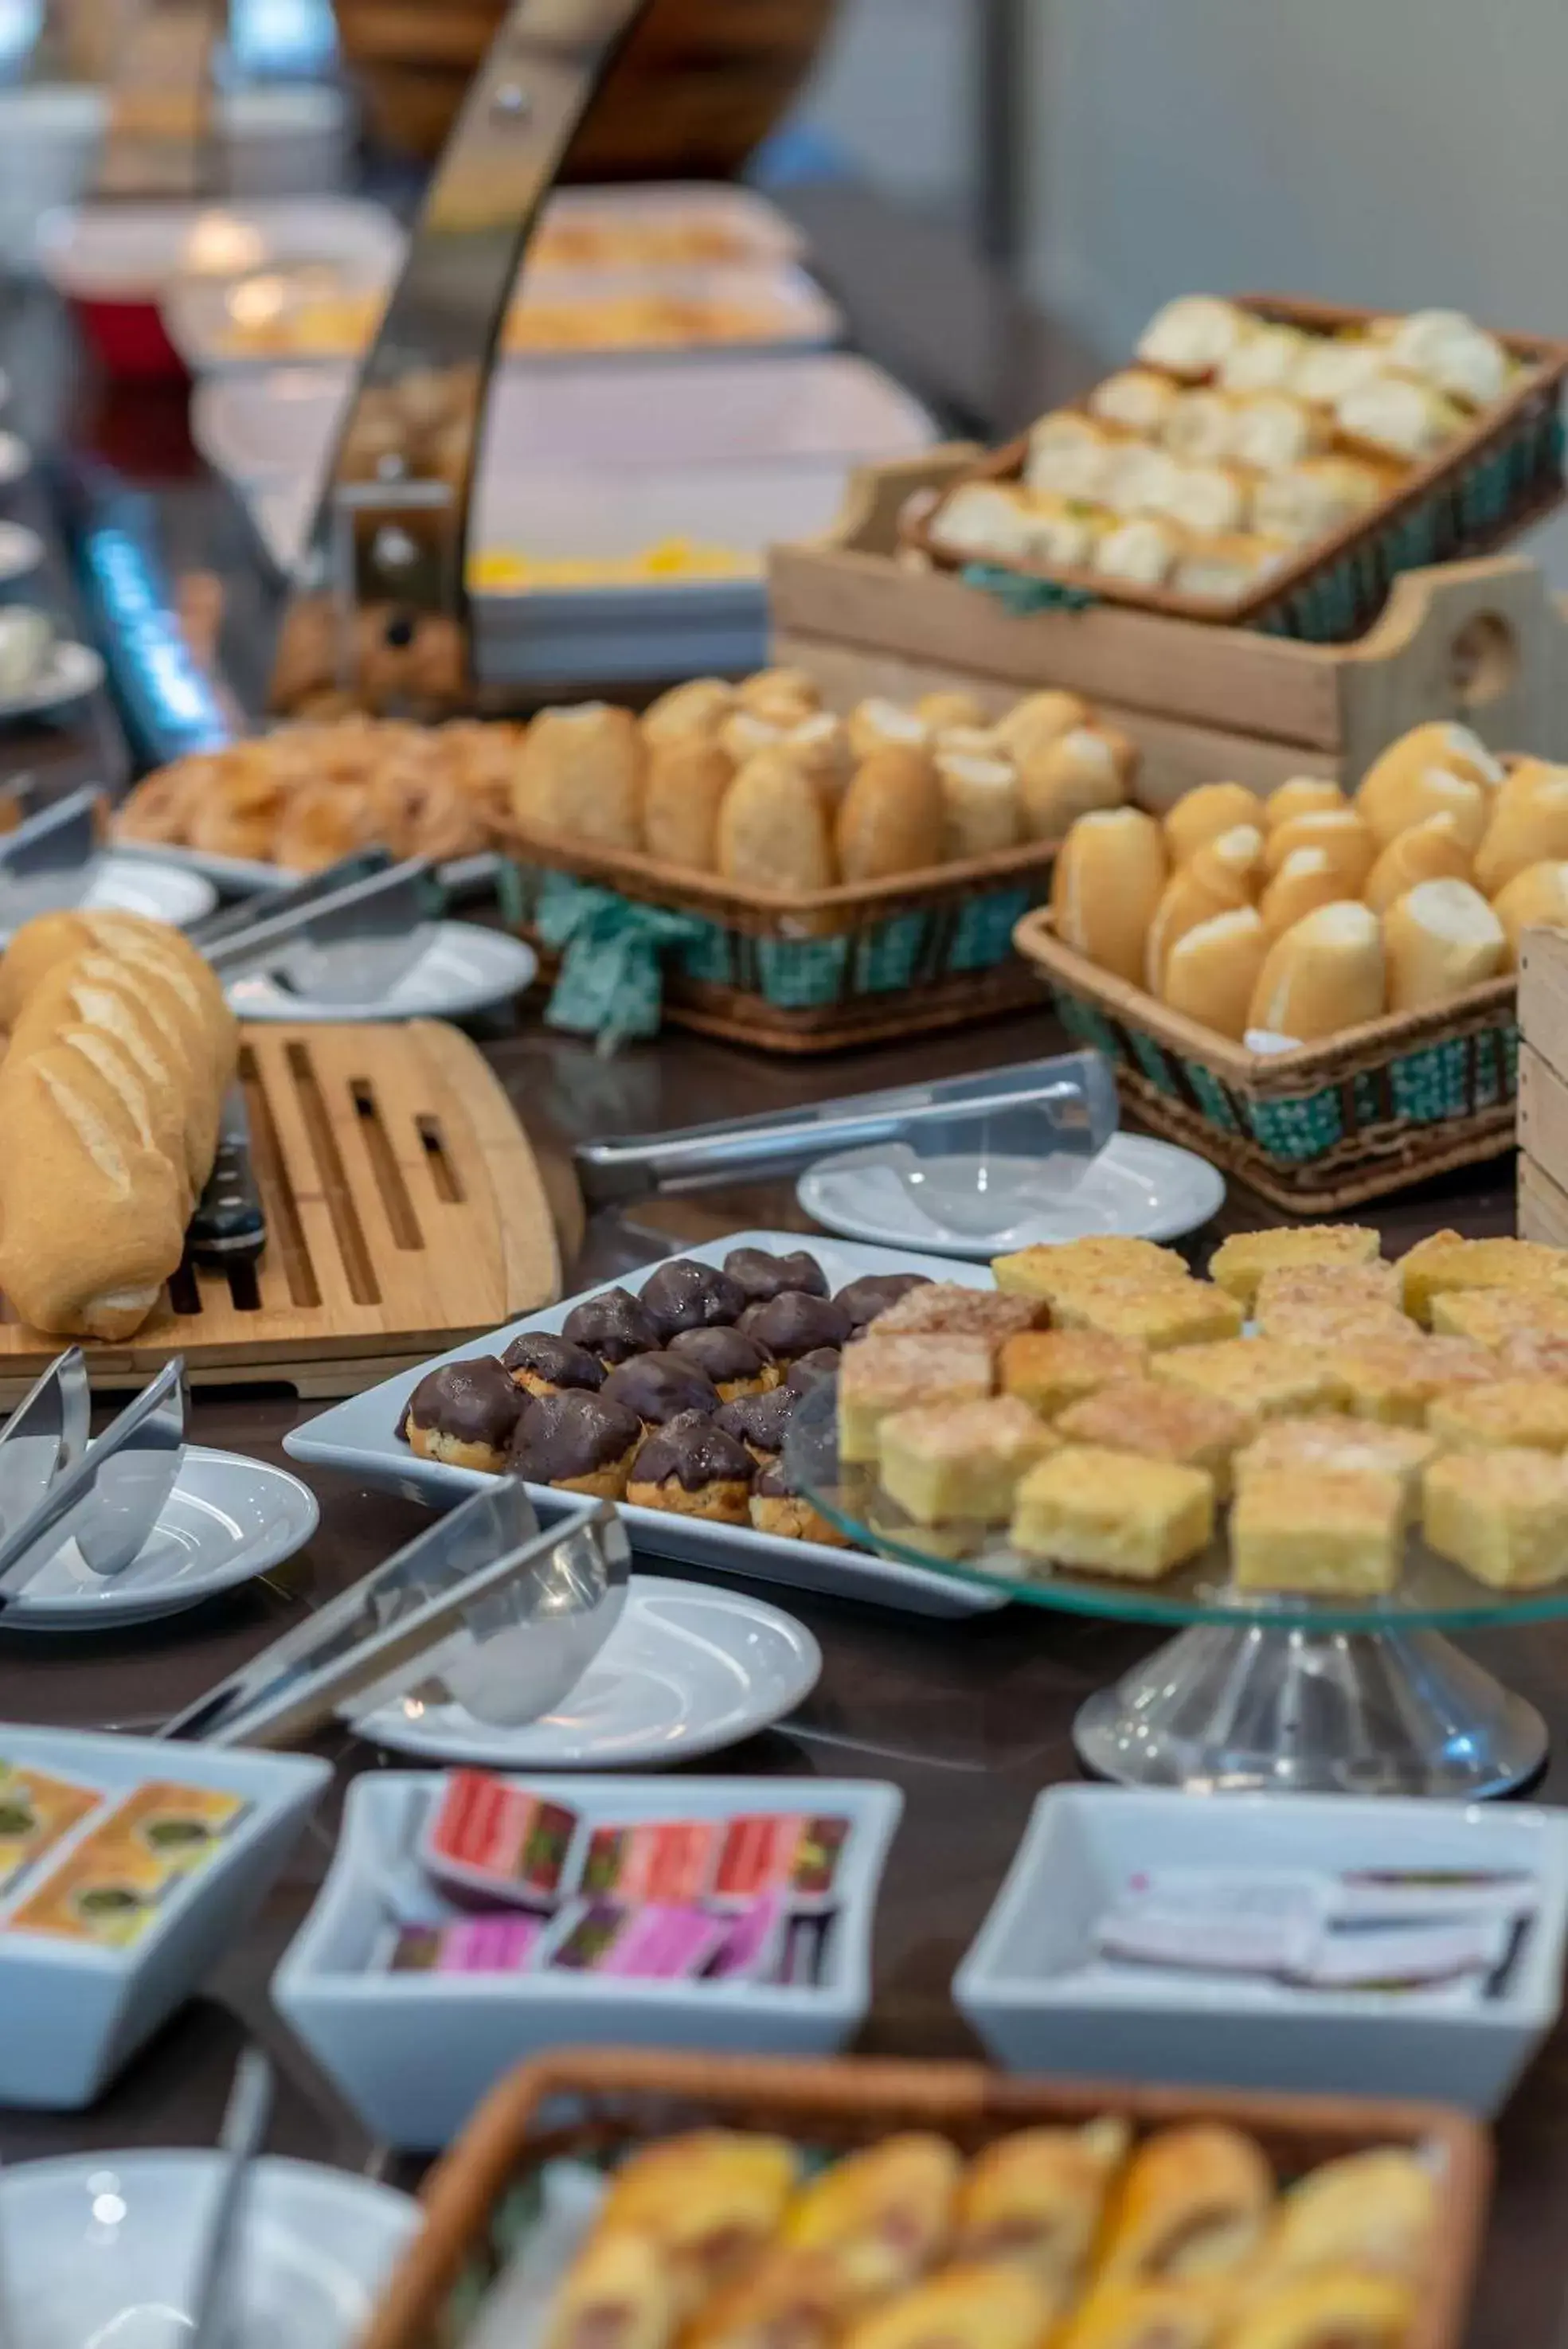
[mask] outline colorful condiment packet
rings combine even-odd
[[[589,1895],[612,1895],[621,1900],[647,1899],[677,1903],[698,1900],[705,1894],[716,1865],[722,1831],[722,1823],[714,1821],[650,1821],[635,1825],[598,1826],[591,1833],[581,1877],[581,1890]]]
[[[709,1969],[713,1979],[729,1981],[744,1980],[771,1982],[780,1980],[791,1920],[785,1902],[777,1895],[768,1895],[725,1917],[726,1939]]]
[[[108,1854],[122,1843],[131,1850],[149,1853],[160,1865],[167,1880],[191,1873],[205,1865],[225,1837],[235,1828],[252,1806],[245,1798],[222,1790],[168,1782],[151,1782],[135,1788],[118,1804],[80,1848]]]
[[[422,1862],[433,1872],[505,1900],[550,1904],[568,1889],[566,1868],[579,1816],[566,1806],[544,1800],[503,1779],[483,1772],[460,1770],[450,1775],[421,1845]]]
[[[0,1766],[0,1896],[10,1891],[22,1873],[55,1847],[105,1801],[105,1789],[67,1777],[26,1767],[4,1764]]]
[[[729,1921],[687,1905],[650,1903],[629,1907],[608,1899],[593,1899],[572,1904],[565,1913],[544,1960],[546,1969],[649,1980],[688,1980],[705,1971],[725,1944],[730,1930]]]
[[[396,1930],[387,1961],[389,1971],[407,1972],[506,1974],[529,1971],[547,1928],[543,1920],[514,1909],[496,1914],[483,1914],[441,1925],[402,1926]]]
[[[64,1859],[10,1916],[5,1930],[41,1934],[120,1950],[133,1945],[155,1924],[170,1877],[159,1859],[123,1842],[113,1851],[98,1850],[92,1839]]]
[[[824,1905],[832,1899],[852,1824],[845,1817],[782,1813],[744,1815],[727,1820],[709,1897],[724,1904],[754,1899],[767,1893],[784,1894],[792,1907]]]

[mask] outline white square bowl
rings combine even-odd
[[[452,1975],[371,1971],[372,1951],[391,1919],[386,1883],[407,1876],[444,1773],[387,1772],[356,1779],[348,1792],[337,1853],[322,1891],[272,1980],[273,2002],[378,2141],[400,2148],[428,2152],[446,2146],[502,2074],[526,2058],[559,2046],[612,2044],[805,2057],[836,2054],[858,2028],[870,2001],[870,1939],[882,1867],[903,1806],[897,1787],[876,1781],[605,1777],[566,1775],[510,1782],[574,1808],[591,1824],[680,1816],[702,1821],[795,1805],[852,1820],[836,1904],[824,1939],[821,1978],[815,1983],[786,1986],[740,1982],[634,1982],[605,1976]]]
[[[0,1930],[0,2104],[74,2111],[90,2103],[135,2051],[197,1985],[225,1948],[243,1931],[285,1867],[314,1805],[332,1775],[329,1763],[313,1757],[231,1751],[110,1734],[0,1725],[0,1755],[12,1764],[75,1775],[116,1795],[153,1779],[179,1782],[241,1795],[252,1807],[205,1863],[166,1894],[152,1927],[125,1951]],[[99,1812],[19,1878],[0,1905],[0,1922],[95,1824]]]
[[[1559,2014],[1568,1922],[1568,1814],[1530,1806],[1463,1806],[1417,1800],[1235,1795],[1206,1799],[1173,1792],[1071,1786],[1040,1795],[1001,1893],[953,1980],[954,1999],[995,2060],[1010,2069],[1116,2079],[1444,2101],[1483,2115],[1496,2111]],[[1463,2007],[1428,1993],[1305,1992],[1242,1977],[1128,1971],[1120,1976],[1087,1974],[1094,1925],[1135,1871],[1150,1866],[1244,1868],[1438,1867],[1529,1868],[1539,1878],[1540,1908],[1511,1976],[1500,1995]]]

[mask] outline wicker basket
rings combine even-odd
[[[752,892],[634,854],[608,853],[514,831],[508,843],[519,862],[524,930],[529,932],[543,873],[559,873],[685,917],[693,935],[665,957],[664,1013],[669,1021],[730,1040],[791,1053],[819,1052],[946,1028],[1022,1008],[1038,999],[1034,980],[1012,952],[1015,926],[1047,895],[1055,844],[1043,843],[877,884],[836,886],[803,897]]]
[[[1229,626],[1241,626],[1317,643],[1342,642],[1362,634],[1380,611],[1396,576],[1408,570],[1486,552],[1534,523],[1561,502],[1564,492],[1562,386],[1568,370],[1568,344],[1531,336],[1500,337],[1525,370],[1507,396],[1491,405],[1428,463],[1412,469],[1396,493],[1334,535],[1303,547],[1295,562],[1228,604],[1108,578],[1097,573],[989,557],[982,568],[1046,583],[1072,603],[1115,602],[1169,616]],[[1273,295],[1239,296],[1241,305],[1266,318],[1325,334],[1367,325],[1378,313]],[[946,571],[973,567],[932,538],[929,523],[951,489],[907,525],[908,541]],[[1020,439],[959,479],[1016,479],[1027,457],[1027,439]]]
[[[1335,1212],[1505,1151],[1513,1142],[1519,1053],[1514,978],[1499,978],[1427,1011],[1387,1016],[1285,1054],[1258,1054],[1172,1011],[1153,997],[1094,965],[1059,941],[1045,909],[1026,916],[1014,936],[1018,949],[1050,991],[1059,1019],[1075,1042],[1100,1050],[1114,1064],[1122,1091],[1147,1123],[1238,1176],[1266,1199],[1293,1214]]]
[[[846,2060],[815,2064],[607,2050],[565,2053],[518,2070],[496,2088],[425,2186],[426,2225],[402,2259],[377,2308],[361,2349],[456,2349],[478,2295],[504,2265],[519,2218],[528,2212],[542,2164],[564,2157],[605,2160],[676,2129],[710,2125],[775,2131],[831,2154],[848,2150],[899,2128],[937,2128],[971,2154],[1003,2133],[1040,2123],[1078,2123],[1109,2111],[1125,2115],[1138,2129],[1199,2118],[1231,2122],[1254,2134],[1284,2181],[1324,2161],[1374,2146],[1419,2146],[1433,2162],[1439,2181],[1440,2212],[1420,2308],[1405,2349],[1459,2349],[1489,2197],[1490,2161],[1486,2134],[1469,2118],[1438,2106],[1119,2086],[1009,2077],[973,2065]]]

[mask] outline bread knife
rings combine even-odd
[[[266,1240],[265,1215],[252,1164],[249,1118],[243,1087],[237,1080],[227,1088],[221,1109],[218,1144],[213,1168],[188,1226],[185,1253],[192,1263],[221,1270],[239,1262],[254,1262],[263,1254]]]

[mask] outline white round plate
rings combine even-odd
[[[217,890],[198,872],[108,851],[92,863],[87,887],[74,895],[66,877],[42,874],[28,883],[8,886],[0,880],[0,947],[7,941],[11,929],[34,914],[67,907],[137,914],[178,926],[196,921],[211,911],[217,902]]]
[[[30,2349],[83,2349],[84,2344],[115,2344],[115,2349],[179,2349],[190,2340],[201,2259],[214,2210],[223,2159],[215,2150],[89,2152],[8,2166],[0,2177],[0,2235],[7,2328]],[[421,2224],[418,2206],[410,2198],[358,2176],[296,2160],[263,2156],[248,2169],[234,2278],[235,2320],[224,2333],[233,2349],[353,2349],[400,2255]]]
[[[454,1019],[472,1016],[511,1000],[530,986],[538,968],[536,955],[525,943],[504,932],[464,922],[447,921],[431,924],[431,941],[420,957],[378,999],[296,992],[264,973],[236,980],[226,991],[235,1015],[253,1021],[313,1022],[383,1021],[424,1018]]]
[[[278,1566],[310,1540],[318,1522],[318,1506],[309,1488],[281,1468],[240,1455],[187,1444],[176,1485],[146,1546],[127,1568],[111,1578],[96,1574],[68,1542],[0,1614],[0,1629],[9,1630],[90,1631],[147,1622],[184,1610]]]
[[[812,1634],[790,1616],[750,1597],[679,1579],[633,1576],[620,1619],[580,1682],[555,1713],[514,1729],[482,1723],[457,1703],[430,1704],[408,1696],[355,1721],[359,1734],[394,1751],[425,1761],[472,1762],[501,1768],[555,1769],[641,1768],[680,1763],[737,1744],[791,1713],[813,1689],[821,1672],[821,1652]]]
[[[8,583],[26,575],[37,567],[43,557],[45,544],[37,533],[26,525],[8,521],[0,521],[0,583]],[[0,372],[0,385],[5,381]]]
[[[94,647],[68,641],[56,641],[38,677],[20,693],[0,698],[0,720],[47,712],[86,697],[102,687],[106,673],[103,659]],[[5,479],[4,443],[5,436],[0,433],[0,486]]]
[[[1057,1244],[1093,1234],[1118,1234],[1163,1242],[1200,1226],[1219,1210],[1226,1195],[1220,1174],[1195,1154],[1149,1137],[1122,1133],[1088,1165],[1077,1185],[1033,1208],[1010,1226],[981,1236],[934,1223],[916,1205],[881,1148],[873,1146],[820,1160],[799,1179],[796,1195],[802,1207],[824,1227],[850,1239],[977,1260],[1029,1246]],[[1028,1167],[1019,1164],[1017,1179],[1025,1177]]]

